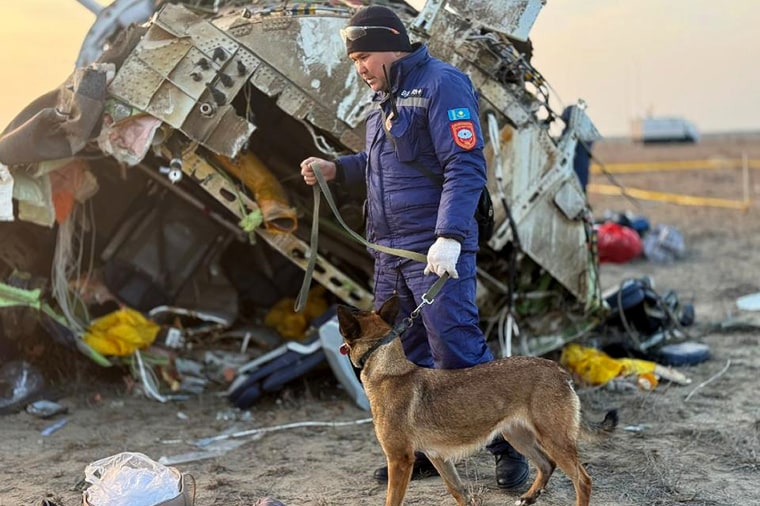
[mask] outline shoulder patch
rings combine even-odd
[[[450,130],[454,141],[456,145],[466,150],[470,150],[474,148],[477,142],[477,139],[474,125],[472,121],[457,121],[450,124]]]
[[[448,117],[450,121],[468,120],[471,119],[470,112],[468,108],[458,108],[452,109],[447,111]]]

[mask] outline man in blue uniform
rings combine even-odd
[[[400,317],[406,317],[421,303],[422,297],[445,272],[450,276],[432,304],[424,306],[421,315],[423,325],[413,325],[401,337],[406,356],[419,366],[441,368],[462,368],[494,360],[479,326],[478,308],[475,302],[478,237],[475,209],[486,180],[486,170],[477,96],[469,77],[454,67],[430,56],[426,47],[419,44],[411,45],[404,25],[393,11],[379,5],[359,10],[341,32],[350,58],[360,76],[374,92],[373,105],[366,122],[366,147],[364,152],[340,157],[333,161],[310,157],[301,163],[301,173],[306,183],[312,185],[317,182],[311,164],[316,163],[327,180],[335,179],[346,184],[367,184],[366,233],[368,241],[387,247],[415,251],[427,256],[426,264],[373,250],[375,303],[378,307],[395,293],[400,297]],[[496,477],[501,488],[514,488],[525,482],[529,473],[526,460],[500,437],[487,447],[496,457]],[[435,470],[424,455],[417,454],[413,477],[435,474]],[[375,471],[375,479],[387,482],[387,467]]]

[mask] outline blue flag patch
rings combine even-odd
[[[471,118],[470,112],[468,108],[458,108],[456,109],[452,109],[447,111],[449,120],[451,121],[468,120]]]

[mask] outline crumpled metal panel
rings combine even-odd
[[[269,96],[276,96],[278,106],[296,118],[303,119],[345,141],[348,147],[357,151],[363,149],[363,120],[371,91],[359,78],[345,52],[345,46],[338,35],[351,13],[347,9],[311,7],[307,11],[295,9],[268,10],[258,13],[252,12],[247,16],[221,16],[214,21],[217,27],[233,35],[238,42],[253,51],[264,63],[252,76],[251,83]]]
[[[164,79],[159,72],[154,71],[137,57],[136,53],[132,53],[125,61],[110,84],[108,90],[110,94],[131,105],[143,111],[147,110],[153,96],[161,85]]]
[[[207,105],[208,101],[200,101],[193,109],[180,129],[184,132],[194,132],[190,137],[196,139],[202,144],[218,154],[234,158],[246,144],[256,127],[238,115],[233,107],[229,105],[219,107],[212,118],[206,118],[203,108]]]
[[[588,210],[587,202],[584,194],[579,186],[573,184],[569,181],[564,181],[555,195],[554,202],[567,219],[574,220],[581,219]]]
[[[547,0],[448,0],[448,5],[458,12],[475,23],[482,25],[520,40],[526,40],[531,29],[541,9],[545,4]]]
[[[602,136],[585,111],[586,103],[579,100],[579,104],[570,107],[570,113],[567,125],[568,131],[572,131],[573,135],[566,136],[557,144],[560,145],[572,139],[579,140],[583,142],[593,142],[602,138]],[[572,146],[571,150],[575,150],[575,146]]]
[[[461,48],[462,42],[471,27],[467,20],[453,12],[434,7],[434,2],[429,2],[414,22],[417,31],[410,31],[410,39],[418,33],[426,35],[426,43],[431,54],[460,68],[469,60]]]
[[[517,95],[509,92],[508,88],[498,82],[488,79],[483,82],[479,88],[481,96],[499,110],[517,127],[521,127],[527,124],[533,120],[533,116],[527,108],[520,101]]]
[[[496,198],[495,215],[496,231],[487,244],[496,251],[500,251],[514,238],[504,208],[499,203],[499,179],[516,226],[522,251],[545,270],[589,309],[598,305],[593,257],[587,245],[587,226],[588,206],[572,167],[573,152],[579,135],[594,137],[595,128],[585,113],[575,114],[563,136],[558,141],[551,137],[547,127],[538,121],[537,114],[542,105],[520,80],[514,82],[500,79],[500,60],[476,39],[467,40],[472,28],[464,26],[451,12],[441,11],[432,16],[428,28],[431,38],[439,41],[442,34],[452,43],[440,49],[470,76],[481,97],[481,110],[489,111],[497,125],[489,125],[487,149],[493,155],[489,165],[489,189]],[[486,2],[461,0],[453,3],[461,6],[466,3],[470,12],[479,12],[473,16],[473,23],[488,25],[494,18],[488,17],[482,9],[517,9],[500,21],[507,25],[499,27],[491,23],[494,28],[517,38],[527,37],[527,30],[523,33],[511,32],[504,27],[533,22],[543,2]],[[525,72],[523,68],[514,66],[515,72]],[[527,18],[516,20],[523,12]],[[503,40],[494,36],[491,41]],[[494,149],[500,156],[493,156]]]
[[[520,127],[533,120],[533,115],[529,106],[521,101],[526,91],[513,89],[511,85],[506,85],[494,79],[492,75],[487,74],[482,67],[478,65],[478,59],[482,51],[482,47],[469,44],[466,39],[472,28],[463,18],[455,13],[445,10],[438,11],[426,27],[429,37],[428,47],[433,55],[457,66],[468,74],[479,93],[480,97],[502,113],[514,125]]]
[[[522,250],[544,268],[577,298],[584,301],[589,300],[591,286],[589,280],[591,264],[588,252],[584,218],[587,207],[585,199],[577,200],[582,193],[573,170],[570,157],[566,157],[553,143],[545,130],[536,124],[530,124],[518,129],[508,126],[501,132],[500,149],[504,170],[502,175],[503,187],[517,230]],[[495,212],[496,230],[488,245],[496,250],[501,250],[512,237],[510,226],[503,208],[496,199]],[[500,195],[496,186],[495,163],[489,166],[489,188],[493,195]]]
[[[170,81],[164,80],[152,96],[149,103],[144,108],[144,110],[159,119],[175,128],[181,129],[185,120],[191,112],[196,103],[196,99],[190,97]],[[192,137],[198,141],[197,134]]]
[[[179,5],[167,4],[159,13],[154,23],[124,63],[109,87],[111,95],[158,118],[215,152],[230,157],[235,157],[256,127],[236,114],[229,104],[261,63],[255,55],[208,21]]]
[[[220,154],[237,153],[255,128],[237,115],[229,103],[246,82],[273,99],[285,114],[308,123],[338,139],[343,149],[363,150],[363,123],[371,92],[360,79],[345,53],[345,47],[338,34],[353,11],[342,7],[312,4],[302,7],[275,5],[225,8],[207,21],[181,6],[169,4],[162,9],[143,40],[120,71],[112,87],[121,99],[150,113]],[[537,101],[520,83],[503,82],[499,79],[500,61],[485,45],[468,36],[484,27],[524,40],[544,3],[540,0],[507,0],[499,3],[481,0],[453,0],[449,2],[429,2],[417,20],[408,20],[412,37],[428,44],[433,54],[467,71],[480,94],[483,110],[494,110],[501,128],[509,124],[512,133],[498,144],[507,199],[516,222],[522,249],[580,300],[588,300],[590,257],[586,248],[586,203],[571,167],[572,151],[578,138],[592,139],[596,130],[583,112],[573,113],[567,133],[557,143],[536,120]],[[488,245],[499,252],[512,237],[502,206],[496,205],[497,230]],[[494,165],[489,164],[489,185],[494,193]]]

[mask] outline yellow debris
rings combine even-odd
[[[638,385],[646,390],[653,389],[657,384],[657,378],[655,374],[657,364],[653,362],[639,359],[624,358],[618,359],[613,358],[601,351],[593,348],[583,347],[575,343],[570,343],[562,351],[560,363],[571,371],[585,383],[591,385],[603,385],[618,377],[636,376]]]
[[[610,174],[633,173],[658,172],[677,170],[723,169],[741,168],[745,161],[741,159],[708,159],[706,160],[687,160],[655,161],[624,163],[609,163],[602,165],[594,163],[590,166],[590,173],[595,174],[610,173]],[[747,167],[751,169],[756,169],[760,168],[760,160],[756,159],[746,160]]]
[[[304,341],[306,331],[311,321],[322,314],[329,308],[325,295],[325,287],[316,284],[309,292],[305,308],[300,312],[294,312],[295,298],[283,298],[273,305],[265,316],[264,321],[266,325],[275,329],[284,339]]]
[[[129,308],[122,308],[93,321],[83,337],[84,342],[103,355],[127,356],[139,349],[145,348],[151,345],[155,339],[160,329],[159,325],[147,319],[139,312]]]
[[[659,201],[688,206],[711,207],[717,207],[743,210],[747,210],[752,203],[744,201],[707,197],[703,197],[660,192],[628,187],[624,188],[614,185],[609,185],[590,183],[587,188],[589,193],[593,193],[605,195],[623,195],[640,200]]]

